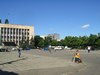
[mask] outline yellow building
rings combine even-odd
[[[25,26],[21,25],[9,24],[0,24],[0,43],[5,42],[15,42],[18,46],[20,42],[24,37],[24,40],[29,40],[33,37],[32,36],[34,37],[34,27],[32,26]]]

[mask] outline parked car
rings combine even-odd
[[[67,46],[66,45],[64,49],[67,49],[69,50],[72,49]]]
[[[57,46],[53,49],[56,50],[62,50],[62,47],[61,46]]]

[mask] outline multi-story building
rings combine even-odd
[[[30,40],[33,35],[34,38],[34,27],[32,26],[25,26],[21,25],[7,24],[0,24],[0,44],[3,42],[15,42],[18,46],[20,42],[24,37],[24,40]]]
[[[54,40],[55,40],[59,41],[60,39],[60,35],[56,33],[52,34],[48,34],[49,38],[50,37]]]

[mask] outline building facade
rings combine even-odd
[[[21,25],[7,24],[0,24],[0,44],[2,44],[2,42],[15,42],[18,46],[21,40],[22,42],[23,37],[26,42],[26,40],[30,40],[33,36],[34,38],[34,27],[32,26],[25,26]]]
[[[60,39],[60,35],[56,33],[52,34],[48,34],[49,37],[53,39],[51,40],[55,40],[59,41]]]

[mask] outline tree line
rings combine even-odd
[[[23,39],[24,43],[21,42],[20,45],[21,47],[26,48],[26,47],[33,48],[38,48],[36,47],[42,48],[50,46],[67,46],[73,49],[75,48],[76,49],[84,49],[88,47],[86,46],[91,46],[93,50],[94,49],[100,49],[100,33],[96,34],[98,35],[94,34],[90,34],[89,36],[67,36],[63,39],[59,40],[61,41],[53,40],[53,39],[49,37],[45,37],[45,39],[44,39],[38,35],[37,35],[33,38],[32,36],[31,40],[24,41]]]

